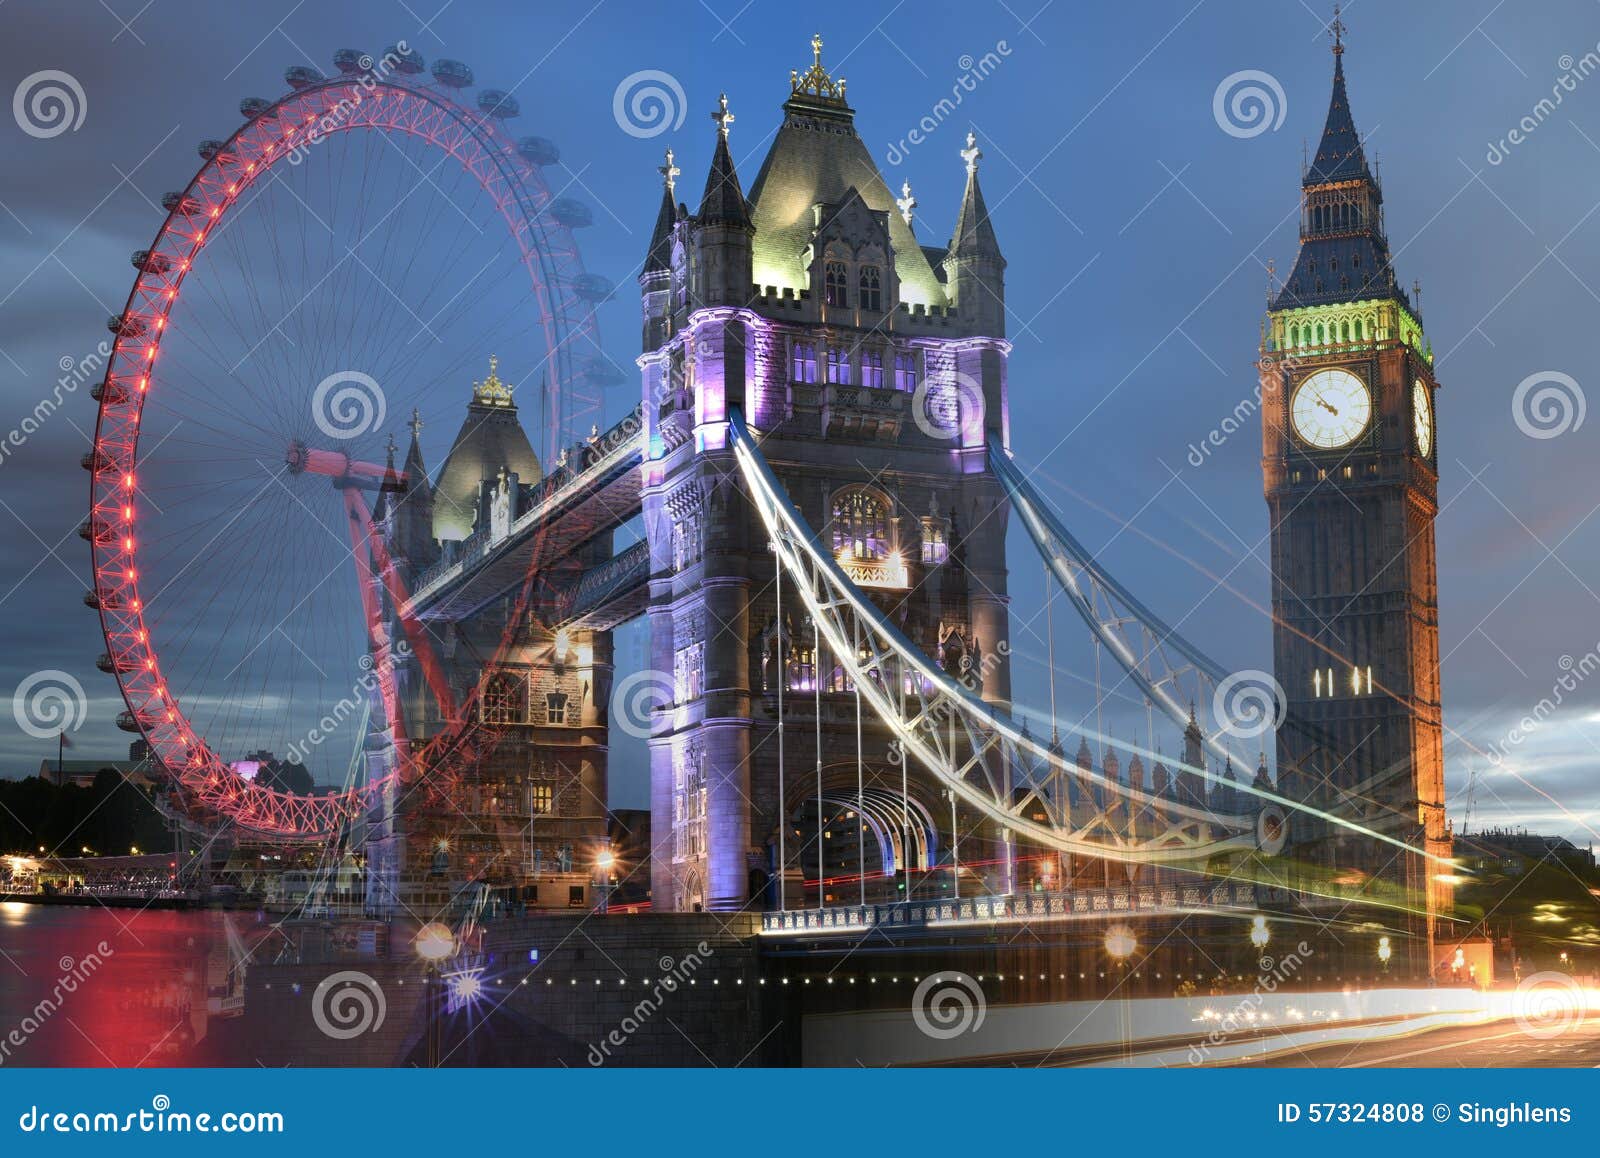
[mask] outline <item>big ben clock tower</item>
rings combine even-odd
[[[1435,856],[1450,855],[1443,811],[1443,772],[1434,519],[1437,513],[1436,380],[1418,306],[1397,283],[1383,226],[1382,197],[1353,124],[1342,66],[1342,27],[1335,16],[1333,94],[1321,142],[1303,178],[1299,252],[1291,273],[1271,301],[1261,349],[1264,485],[1271,521],[1275,673],[1289,700],[1289,726],[1279,729],[1277,757],[1284,793]],[[1437,862],[1301,814],[1295,833],[1298,858],[1336,871],[1336,878],[1404,888],[1406,906],[1435,915],[1449,906]]]

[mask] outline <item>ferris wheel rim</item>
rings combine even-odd
[[[126,711],[122,716],[173,778],[209,809],[222,813],[241,828],[287,839],[329,836],[360,811],[394,774],[342,792],[303,796],[247,782],[219,757],[185,715],[177,697],[168,691],[140,593],[135,511],[141,423],[160,345],[184,284],[211,231],[241,204],[245,192],[309,141],[313,147],[327,136],[363,131],[402,132],[453,158],[477,183],[504,220],[532,282],[547,348],[547,388],[557,399],[571,376],[571,342],[595,321],[592,310],[571,326],[566,308],[571,290],[553,258],[560,251],[582,273],[582,262],[569,227],[541,212],[555,201],[536,163],[522,160],[496,117],[474,112],[430,84],[370,75],[335,77],[292,89],[251,116],[204,160],[172,205],[147,250],[136,253],[136,276],[117,323],[101,384],[91,453],[89,518],[83,528],[90,545],[95,601],[107,652]],[[309,108],[322,111],[285,126],[285,112]],[[344,118],[327,123],[343,102],[329,106],[329,98],[344,93]],[[446,125],[424,129],[421,116],[443,117]],[[449,143],[436,134],[440,127],[456,131]]]

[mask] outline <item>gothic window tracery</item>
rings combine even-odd
[[[834,496],[831,513],[833,550],[835,554],[857,560],[879,561],[885,559],[891,551],[888,503],[871,490],[864,487],[852,487],[839,492]]]
[[[829,384],[847,385],[851,383],[851,368],[849,351],[835,346],[830,346],[826,352],[826,377]]]
[[[519,673],[501,672],[490,675],[484,683],[481,700],[481,718],[485,723],[506,724],[523,723],[526,718],[526,700],[527,688],[526,677]]]
[[[862,310],[880,311],[882,307],[881,282],[881,271],[879,266],[871,264],[860,266],[859,277],[859,303]]]
[[[848,266],[844,261],[827,260],[824,269],[824,280],[825,302],[830,308],[848,308]]]

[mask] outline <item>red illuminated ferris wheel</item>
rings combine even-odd
[[[373,506],[409,479],[392,471],[396,427],[437,463],[449,446],[433,440],[460,424],[468,377],[494,350],[547,459],[597,412],[599,389],[615,377],[601,353],[593,313],[611,286],[584,269],[572,232],[591,221],[588,208],[565,194],[554,144],[507,131],[519,108],[511,94],[484,89],[468,104],[471,70],[457,61],[423,59],[401,43],[376,59],[350,49],[336,54],[334,76],[290,67],[286,96],[241,102],[245,123],[229,138],[201,144],[202,164],[186,188],[163,199],[167,215],[150,247],[133,255],[137,275],[124,310],[108,322],[115,338],[97,397],[90,514],[81,531],[93,546],[94,586],[86,601],[98,609],[107,646],[100,665],[116,675],[127,707],[118,724],[148,741],[151,755],[192,803],[259,833],[305,838],[337,832],[404,764],[335,791],[304,793],[257,775],[264,758],[303,750],[308,774],[325,784],[360,762],[367,714],[356,710],[376,652],[403,639],[420,660],[435,748],[460,747],[473,695],[453,696],[433,657],[441,643],[426,626],[400,614],[406,598],[401,572],[374,526]],[[406,715],[392,677],[379,673],[386,719],[405,753]]]

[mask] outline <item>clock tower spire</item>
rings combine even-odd
[[[1271,520],[1274,666],[1290,708],[1276,745],[1280,780],[1287,794],[1434,856],[1450,855],[1445,827],[1434,524],[1438,508],[1433,406],[1438,386],[1418,311],[1395,276],[1383,221],[1381,188],[1368,165],[1350,108],[1344,72],[1345,29],[1336,12],[1332,26],[1334,68],[1331,99],[1321,141],[1302,175],[1300,245],[1292,270],[1270,299],[1261,352],[1264,487]],[[1448,891],[1434,879],[1443,866],[1384,842],[1359,837],[1301,814],[1294,833],[1300,861],[1402,891],[1405,907],[1431,918],[1449,905]]]

